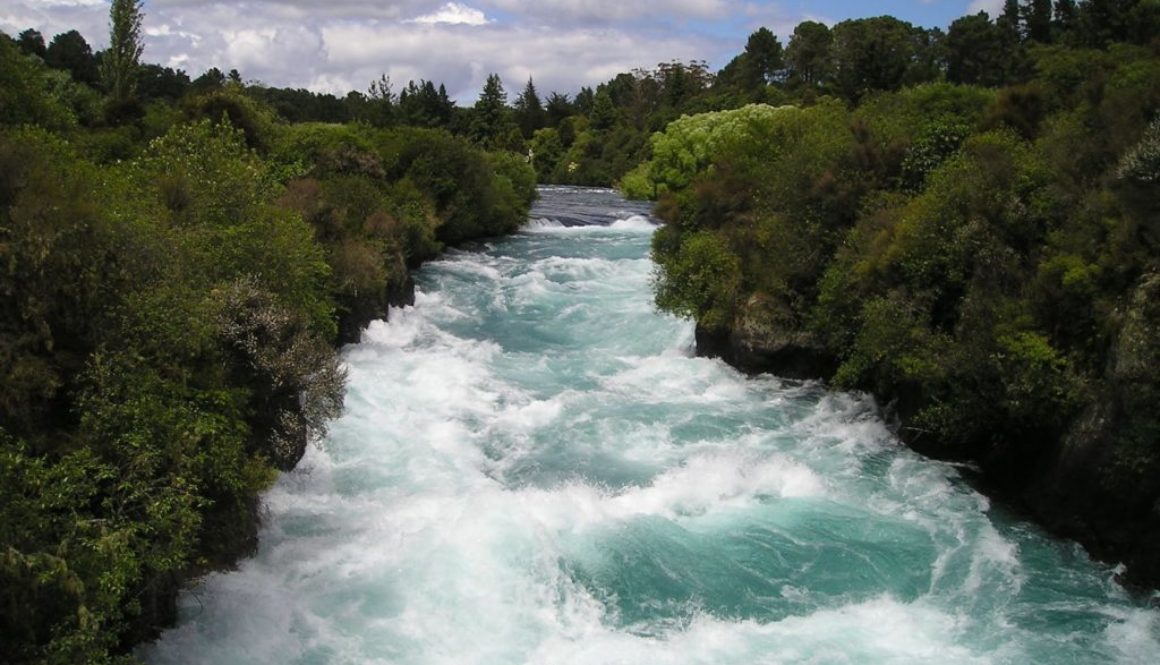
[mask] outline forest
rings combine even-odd
[[[799,27],[786,53],[820,43],[842,54],[854,43],[882,48],[893,24],[901,39],[886,52],[900,57],[893,67],[880,50],[860,68],[842,56],[828,58],[820,75],[792,64],[766,82],[768,103],[684,116],[650,139],[651,158],[621,179],[628,194],[658,198],[657,214],[667,223],[653,239],[658,307],[696,320],[698,348],[751,370],[826,381],[835,388],[867,391],[877,397],[912,448],[931,456],[977,464],[980,481],[1059,534],[1076,538],[1097,556],[1126,563],[1129,579],[1153,587],[1160,581],[1160,421],[1153,406],[1160,397],[1160,35],[1160,2],[1118,2],[1050,3],[1010,3],[994,22],[982,14],[956,20],[940,40],[946,61],[940,75],[930,80],[913,32],[887,18],[835,26],[824,40]]]
[[[237,80],[188,81],[171,71],[140,64],[140,5],[113,3],[113,46],[96,59],[75,31],[57,36],[47,48],[30,33],[0,39],[0,525],[0,662],[109,663],[174,620],[176,593],[185,581],[251,552],[256,538],[259,492],[298,461],[309,441],[321,435],[342,407],[344,376],[336,348],[410,296],[409,270],[453,243],[510,232],[523,223],[534,195],[535,175],[521,156],[484,149],[441,128],[385,127],[363,122],[296,122],[278,115],[277,95],[245,89]]]
[[[397,90],[386,76],[344,97],[268,86],[213,68],[198,76],[142,62],[141,4],[112,2],[110,48],[95,53],[80,33],[0,35],[0,525],[0,654],[13,663],[116,662],[174,619],[176,592],[190,579],[236,560],[255,546],[259,494],[342,409],[343,371],[335,349],[410,295],[409,271],[453,244],[514,231],[525,219],[538,183],[617,185],[629,195],[654,199],[665,225],[654,241],[658,307],[697,320],[698,345],[743,367],[829,381],[835,387],[871,391],[898,418],[904,439],[928,455],[978,462],[989,482],[1015,496],[1055,531],[1079,538],[1098,555],[1122,559],[1143,584],[1160,581],[1160,423],[1152,407],[1160,396],[1160,253],[1160,4],[1154,0],[1008,1],[999,17],[978,13],[930,30],[889,17],[798,25],[785,46],[769,29],[760,28],[719,72],[704,62],[671,62],[623,73],[596,87],[541,97],[531,79],[510,102],[499,75],[490,75],[473,106],[459,107],[436,81],[411,81]]]

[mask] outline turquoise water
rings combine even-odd
[[[1113,580],[1113,568],[1090,561],[1076,545],[1047,538],[1032,526],[1006,516],[961,480],[956,467],[921,459],[895,442],[866,396],[828,393],[815,384],[745,377],[718,361],[692,357],[692,325],[657,313],[651,303],[648,249],[652,228],[642,208],[599,190],[546,189],[524,233],[480,247],[452,252],[419,272],[417,303],[370,327],[361,343],[344,350],[350,378],[345,413],[318,447],[268,492],[260,552],[233,572],[213,575],[182,597],[180,625],[140,653],[150,663],[634,664],[639,663],[1160,663],[1160,612],[1130,598]]]

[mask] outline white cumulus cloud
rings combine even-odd
[[[457,2],[448,2],[435,12],[417,17],[406,22],[412,23],[429,24],[469,25],[474,26],[486,25],[489,21],[483,11],[471,7]]]

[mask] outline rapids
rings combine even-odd
[[[452,252],[419,271],[416,306],[397,310],[343,352],[349,375],[345,414],[264,497],[266,516],[258,553],[235,571],[212,574],[182,596],[180,624],[138,653],[149,663],[285,664],[940,663],[1160,663],[1160,612],[1118,587],[1113,567],[1092,562],[1076,544],[1055,540],[998,508],[966,484],[955,466],[923,459],[900,445],[881,422],[871,398],[766,376],[747,378],[719,361],[693,357],[691,323],[658,314],[651,303],[648,210],[604,190],[545,188],[528,225],[516,236]]]

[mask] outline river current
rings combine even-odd
[[[230,572],[213,574],[182,596],[179,625],[138,653],[150,664],[439,664],[1140,663],[1160,663],[1160,612],[1117,586],[1114,567],[1090,561],[1082,550],[1002,511],[964,482],[957,467],[924,459],[901,446],[882,423],[869,396],[828,392],[815,383],[746,377],[719,361],[694,357],[692,324],[657,313],[651,301],[648,209],[604,190],[545,188],[525,230],[509,238],[449,253],[419,270],[416,304],[371,325],[360,343],[343,350],[349,376],[344,417],[264,496],[265,522],[257,555]]]

